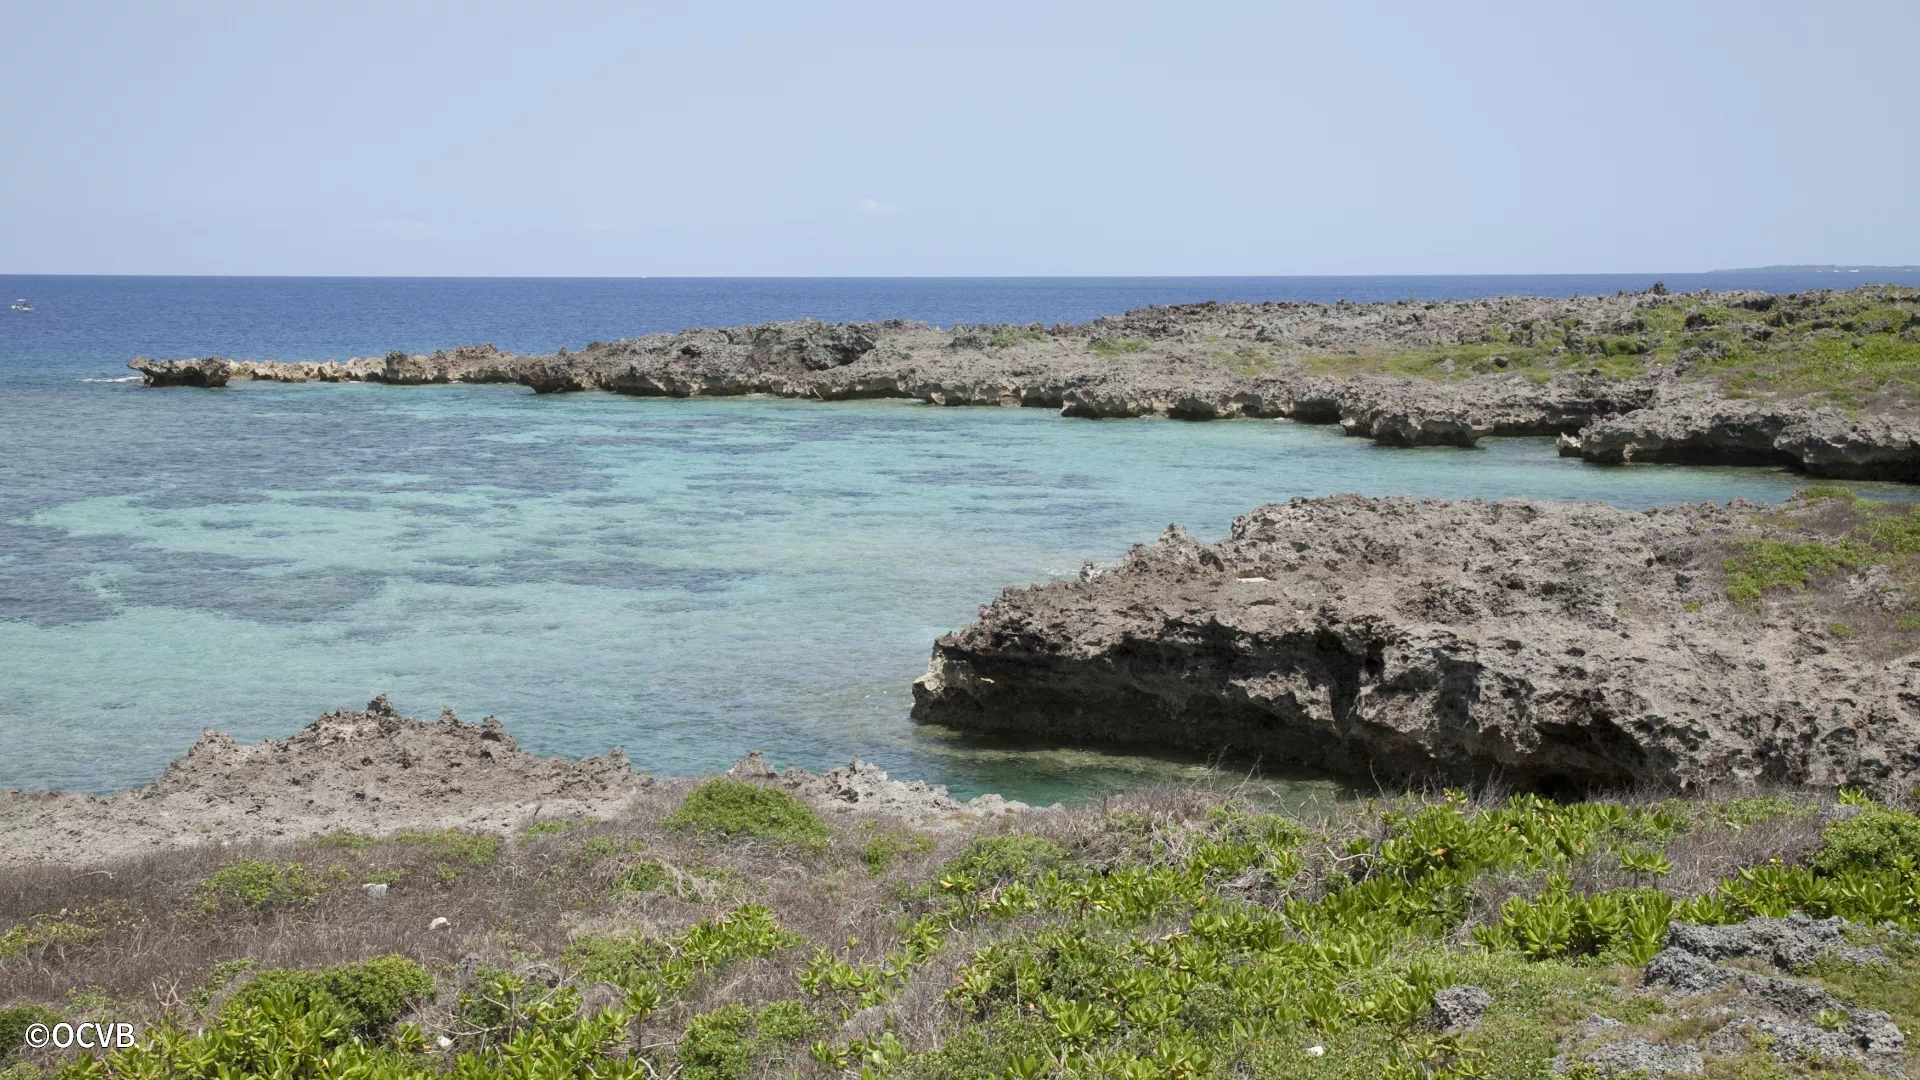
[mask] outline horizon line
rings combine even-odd
[[[143,273],[0,272],[1,277],[78,278],[126,278],[342,280],[526,280],[627,281],[644,280],[719,281],[818,280],[883,281],[1098,280],[1190,279],[1195,280],[1269,279],[1470,278],[1643,277],[1665,274],[1697,276],[1716,274],[1763,273],[1854,273],[1880,271],[1920,272],[1920,264],[1903,265],[1812,263],[1700,270],[1582,271],[1527,272],[1523,271],[1427,273],[1251,274],[924,274],[874,275],[830,274],[811,275],[789,274],[688,275],[451,274]]]

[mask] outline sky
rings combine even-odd
[[[1920,263],[1920,2],[1882,2],[1290,3],[1255,0],[909,3],[257,3],[9,3],[0,40],[0,273],[689,276],[1565,273],[1699,270],[1780,263]]]

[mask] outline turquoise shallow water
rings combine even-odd
[[[641,400],[594,394],[539,398],[517,387],[239,386],[214,393],[94,383],[63,425],[3,439],[8,472],[58,486],[10,521],[0,571],[11,618],[0,621],[1,784],[102,790],[146,781],[209,725],[248,740],[288,733],[322,709],[387,692],[408,713],[497,714],[529,749],[584,755],[621,743],[641,766],[674,775],[718,769],[755,747],[779,762],[828,767],[855,752],[902,775],[1033,798],[1073,797],[1193,766],[1089,751],[1019,752],[916,731],[908,721],[909,691],[935,636],[962,625],[1002,587],[1075,572],[1083,558],[1111,559],[1175,521],[1213,539],[1240,513],[1266,501],[1327,492],[1593,499],[1634,507],[1696,499],[1783,498],[1800,479],[1775,470],[1589,466],[1557,458],[1549,440],[1495,440],[1476,450],[1386,451],[1326,428],[1279,422],[1069,421],[1043,410],[943,409],[907,403],[809,403],[771,399]]]
[[[857,752],[902,775],[1044,801],[1203,771],[1193,760],[956,740],[911,727],[908,690],[937,634],[961,626],[1001,588],[1075,572],[1084,558],[1111,559],[1177,521],[1206,539],[1222,535],[1234,516],[1270,499],[1329,493],[1600,499],[1632,507],[1696,499],[1783,498],[1798,478],[1771,470],[1585,466],[1556,458],[1547,440],[1494,441],[1476,450],[1392,451],[1287,422],[1066,421],[1042,410],[944,410],[910,404],[630,400],[592,394],[537,398],[517,387],[237,386],[222,391],[146,390],[123,381],[132,354],[319,360],[484,341],[526,351],[661,330],[792,318],[1058,322],[1161,303],[1214,299],[1334,301],[1608,292],[1649,286],[1792,289],[1831,285],[1830,275],[1642,275],[1544,277],[1031,279],[385,279],[0,277],[0,297],[29,297],[34,313],[0,312],[0,784],[105,791],[149,780],[208,726],[248,740],[290,734],[325,708],[360,704],[383,690],[413,714],[499,715],[531,749],[585,755],[622,743],[641,766],[668,774],[716,770],[756,746],[777,761],[825,768]]]

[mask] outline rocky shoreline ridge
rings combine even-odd
[[[0,798],[0,868],[43,863],[79,865],[210,843],[301,840],[338,830],[381,836],[404,830],[462,829],[509,834],[539,820],[611,816],[661,781],[634,769],[620,748],[581,760],[542,758],[522,750],[493,716],[471,725],[445,709],[435,723],[405,717],[381,694],[363,710],[341,709],[327,712],[292,737],[245,745],[210,729],[150,785],[102,797],[72,792],[3,790]],[[930,826],[1029,808],[991,794],[960,803],[938,785],[890,779],[880,768],[855,758],[846,766],[818,774],[793,767],[778,773],[755,750],[726,775],[787,789],[818,807],[851,808]]]
[[[1863,503],[1799,498],[1783,509],[1740,501],[1633,512],[1601,505],[1335,497],[1267,505],[1236,520],[1226,540],[1202,545],[1175,525],[1110,568],[1002,593],[968,626],[935,642],[928,671],[915,685],[914,719],[959,728],[1250,753],[1386,782],[1497,782],[1552,791],[1645,787],[1700,790],[1746,782],[1906,791],[1920,776],[1920,656],[1904,638],[1869,630],[1906,609],[1908,588],[1862,546],[1817,548],[1818,539],[1794,538],[1795,547],[1748,549],[1790,510],[1821,522]],[[1759,600],[1731,600],[1727,580],[1736,556],[1746,551],[1837,552],[1828,576]],[[1918,518],[1886,507],[1858,533],[1910,528]]]
[[[548,355],[518,355],[483,345],[328,363],[137,358],[129,364],[152,386],[220,387],[233,380],[522,384],[542,393],[590,390],[673,397],[763,394],[823,401],[900,397],[936,404],[1051,408],[1069,417],[1264,418],[1338,424],[1348,434],[1392,446],[1471,446],[1487,436],[1562,436],[1561,453],[1597,462],[1666,461],[1785,464],[1824,477],[1920,480],[1920,420],[1898,404],[1864,414],[1801,398],[1730,398],[1719,383],[1696,377],[1746,341],[1765,343],[1781,327],[1808,335],[1876,334],[1920,341],[1920,291],[1883,288],[1780,297],[1758,292],[1669,294],[1663,289],[1613,297],[1523,298],[1377,303],[1209,303],[1150,308],[1077,325],[932,327],[916,322],[821,323],[809,320],[657,334]],[[1826,311],[1836,296],[1881,304],[1894,314],[1856,324]],[[1408,357],[1425,358],[1422,378],[1393,373]],[[1668,322],[1680,327],[1666,356],[1655,339]],[[1726,311],[1739,311],[1753,321],[1726,323]]]

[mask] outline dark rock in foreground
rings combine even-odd
[[[142,374],[147,386],[187,386],[203,388],[214,388],[226,386],[233,374],[234,364],[219,357],[196,358],[173,361],[158,361],[142,357],[130,362],[128,366]]]
[[[1383,780],[1495,780],[1551,788],[1647,784],[1692,787],[1759,779],[1814,785],[1911,783],[1920,772],[1920,660],[1829,647],[1804,626],[1742,612],[1725,600],[1720,568],[1759,505],[1698,505],[1635,513],[1597,505],[1339,497],[1271,505],[1236,520],[1228,540],[1202,546],[1177,527],[1107,571],[1004,593],[970,627],[936,641],[928,673],[915,684],[915,719],[961,728],[1242,751]]]

